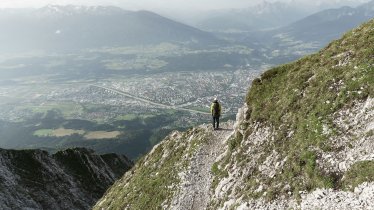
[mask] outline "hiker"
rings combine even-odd
[[[213,103],[211,105],[211,112],[213,119],[213,128],[214,130],[218,130],[219,128],[219,120],[221,113],[221,106],[217,99],[218,98],[214,98]]]

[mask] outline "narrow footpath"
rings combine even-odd
[[[203,125],[199,127],[206,130],[206,132],[212,136],[206,144],[200,145],[196,155],[192,158],[190,167],[184,175],[182,180],[180,192],[174,198],[172,204],[172,209],[179,210],[201,210],[206,209],[210,197],[209,193],[211,185],[212,179],[213,181],[211,169],[217,158],[224,152],[226,140],[233,134],[233,122],[222,123],[220,130],[213,130],[211,125]]]

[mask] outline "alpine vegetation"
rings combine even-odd
[[[332,42],[319,52],[292,63],[276,67],[262,74],[260,78],[254,80],[246,98],[246,104],[238,111],[236,123],[223,123],[222,130],[215,131],[208,125],[202,125],[183,133],[177,132],[172,133],[111,187],[93,209],[260,209],[367,209],[374,206],[374,132],[374,45],[374,19],[345,34],[341,39]]]

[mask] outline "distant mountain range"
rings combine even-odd
[[[300,40],[306,42],[318,42],[324,45],[329,42],[333,39],[339,38],[344,32],[353,28],[364,22],[369,20],[374,17],[374,1],[372,1],[355,8],[349,7],[342,7],[337,9],[333,9],[325,10],[309,16],[294,23],[288,26],[283,27],[278,30],[272,31],[277,35],[284,35],[288,37],[291,37],[296,40]]]
[[[195,28],[179,23],[148,11],[141,11],[135,12],[122,10],[121,8],[101,6],[94,7],[76,6],[59,6],[51,5],[40,9],[28,11],[21,10],[18,14],[14,9],[10,12],[5,12],[4,15],[0,15],[0,27],[1,27],[0,40],[1,44],[0,51],[13,51],[42,49],[43,50],[65,50],[100,47],[158,44],[164,42],[172,42],[188,44],[197,46],[204,45],[215,44],[219,42],[213,35]]]
[[[282,2],[275,2],[273,3],[265,1],[253,7],[242,9],[235,9],[218,11],[214,11],[206,15],[206,17],[197,22],[196,25],[197,27],[208,31],[217,32],[242,32],[259,30],[278,27],[281,26],[286,25],[302,18],[305,17],[305,11],[301,10],[290,4]]]
[[[247,34],[242,43],[245,43],[257,49],[267,49],[268,58],[279,60],[279,62],[273,60],[268,62],[275,63],[282,63],[288,60],[289,61],[296,59],[304,55],[317,51],[333,40],[341,37],[344,33],[346,31],[350,30],[374,17],[374,0],[354,8],[345,6],[337,9],[329,9],[313,14],[286,26],[276,29],[251,32]]]
[[[342,6],[356,6],[362,4],[363,1],[354,1],[346,0],[330,2],[328,1],[310,1],[296,0],[285,2],[287,1],[276,1],[271,2],[265,0],[258,4],[251,7],[238,9],[232,9],[213,11],[208,12],[200,15],[200,17],[195,17],[195,20],[189,20],[190,24],[197,27],[208,31],[215,32],[235,33],[277,28],[288,25],[307,16],[320,11],[333,8],[338,8]]]
[[[40,150],[8,150],[0,149],[0,209],[89,209],[100,198],[110,185],[132,167],[133,163],[124,156],[112,154],[102,155],[96,155],[91,150],[80,148],[65,150],[52,155]]]

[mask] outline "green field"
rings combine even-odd
[[[84,138],[88,140],[99,139],[111,139],[116,138],[122,133],[118,131],[106,132],[108,131],[94,131],[92,132],[88,132],[88,133],[84,135]]]
[[[40,137],[52,136],[57,137],[61,137],[73,135],[73,134],[77,134],[82,135],[86,133],[84,130],[77,130],[61,128],[57,128],[59,129],[41,129],[34,132],[34,135]]]
[[[84,112],[83,107],[79,104],[72,102],[56,103],[58,102],[47,102],[49,103],[35,104],[25,104],[21,105],[16,108],[18,111],[25,110],[29,110],[33,112],[34,113],[40,113],[45,114],[49,111],[53,110],[57,110],[62,113],[63,117],[68,118],[74,117],[78,114],[82,114]]]
[[[75,134],[81,135],[82,136],[86,139],[90,140],[95,139],[112,139],[117,137],[122,133],[119,131],[110,131],[112,132],[104,131],[93,131],[77,130],[71,129],[60,128],[56,129],[41,129],[37,130],[34,132],[34,136],[43,137],[62,137],[69,136]]]
[[[203,112],[210,113],[210,108],[206,107],[201,107],[194,106],[190,107],[185,107],[189,109]]]

